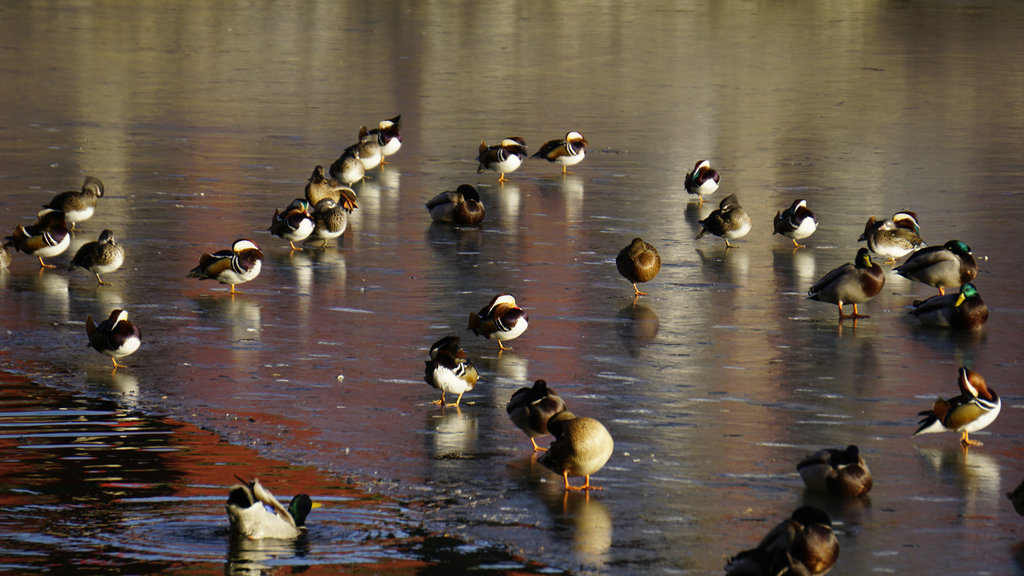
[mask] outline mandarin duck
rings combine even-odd
[[[212,254],[206,253],[202,254],[198,265],[187,275],[192,278],[217,280],[220,284],[229,284],[231,294],[236,293],[235,286],[255,279],[261,271],[263,255],[255,243],[246,239],[239,239],[234,242],[231,249],[218,251]]]
[[[520,336],[528,328],[528,319],[524,310],[518,306],[514,297],[510,294],[498,294],[490,302],[478,312],[469,313],[468,327],[475,335],[498,341],[500,350],[508,350],[502,342],[512,340]]]
[[[912,436],[948,430],[961,433],[961,446],[966,447],[983,443],[969,439],[969,433],[981,430],[990,425],[999,414],[1001,407],[1001,400],[997,393],[987,385],[985,378],[979,373],[962,366],[959,371],[958,384],[961,394],[948,400],[939,398],[934,402],[931,410],[920,412],[919,427]]]

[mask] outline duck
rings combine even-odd
[[[896,213],[892,219],[879,220],[874,216],[869,217],[865,225],[864,231],[858,240],[867,242],[868,247],[872,253],[886,258],[886,264],[893,264],[899,259],[917,250],[926,246],[919,234],[920,228],[915,215],[911,212]]]
[[[734,247],[728,240],[741,238],[747,235],[751,228],[751,218],[739,203],[736,194],[731,194],[722,200],[718,209],[713,211],[704,219],[699,221],[702,228],[695,239],[700,239],[708,232],[723,238],[728,249]]]
[[[885,281],[884,273],[878,264],[872,262],[867,248],[859,248],[853,263],[847,263],[832,270],[809,288],[808,299],[838,304],[839,320],[870,317],[858,313],[858,304],[868,301],[880,293]],[[853,315],[844,315],[843,304],[853,304]]]
[[[97,241],[85,243],[78,249],[67,269],[72,270],[76,267],[82,268],[94,274],[100,286],[108,284],[101,279],[100,274],[106,274],[117,270],[123,265],[125,258],[125,248],[117,242],[111,230],[105,229],[100,234]]]
[[[652,280],[660,270],[661,264],[661,258],[656,248],[651,244],[637,237],[627,246],[621,249],[616,258],[616,266],[619,273],[634,285],[635,297],[648,294],[641,291],[637,288],[637,283],[643,283]]]
[[[856,445],[850,445],[845,449],[822,449],[798,462],[797,469],[807,488],[813,491],[826,493],[849,498],[855,498],[866,494],[871,490],[873,483],[871,473]]]
[[[957,294],[936,295],[922,301],[914,301],[909,312],[920,320],[925,326],[946,327],[958,330],[973,330],[980,329],[987,321],[989,314],[987,306],[982,299],[975,285],[971,283],[967,283],[961,286]]]
[[[472,185],[462,184],[454,191],[447,191],[439,193],[426,203],[426,208],[429,212],[433,221],[441,223],[450,223],[459,226],[477,226],[483,221],[485,214],[485,208],[481,202],[479,193]]]
[[[1024,516],[1024,480],[1011,492],[1007,493],[1007,496],[1013,504],[1014,508],[1019,515]]]
[[[347,186],[351,186],[365,177],[365,170],[363,162],[359,158],[357,147],[356,148],[349,146],[342,154],[329,168],[329,173],[331,177],[343,183]]]
[[[539,462],[548,469],[563,476],[565,491],[601,490],[601,487],[591,485],[590,476],[598,472],[609,461],[614,449],[613,438],[601,422],[593,418],[584,416],[578,417],[568,410],[564,410],[555,414],[548,420],[547,427],[555,439],[541,456]],[[584,484],[580,486],[570,485],[569,476],[584,476]]]
[[[905,210],[894,213],[891,219],[892,223],[897,227],[904,228],[912,231],[916,234],[920,235],[921,231],[919,222],[915,212]]]
[[[748,576],[792,574],[807,574],[814,576],[825,574],[835,565],[839,555],[839,543],[833,531],[831,520],[827,513],[815,506],[802,506],[794,511],[789,518],[775,526],[761,541],[756,548],[744,551],[729,559],[725,567],[726,574],[730,576]]]
[[[67,250],[71,242],[71,235],[66,223],[65,215],[62,211],[46,208],[38,213],[38,220],[30,226],[19,225],[15,228],[11,236],[5,237],[5,246],[12,246],[19,251],[37,257],[42,268],[55,268],[55,265],[48,264],[42,259],[60,255]]]
[[[513,295],[505,293],[496,296],[478,312],[469,314],[468,327],[475,335],[497,340],[501,351],[510,350],[504,346],[503,342],[513,340],[523,334],[528,326],[528,318],[524,310],[517,304]]]
[[[806,199],[796,199],[789,209],[777,212],[773,220],[774,234],[780,234],[790,238],[793,242],[795,248],[804,248],[797,241],[811,236],[816,230],[818,223],[814,213],[808,208]]]
[[[981,430],[990,425],[998,417],[1001,407],[1001,400],[997,393],[987,385],[985,378],[979,373],[962,366],[959,370],[958,383],[961,395],[947,400],[939,398],[935,401],[931,410],[919,412],[920,419],[918,428],[912,436],[948,430],[961,433],[960,443],[963,447],[980,446],[981,442],[969,439],[969,433]]]
[[[960,240],[953,239],[940,246],[931,246],[919,249],[911,254],[904,263],[893,269],[898,274],[906,278],[938,288],[939,295],[944,295],[947,288],[957,288],[972,281],[977,276],[978,266],[969,246]]]
[[[271,539],[295,539],[307,532],[305,522],[314,505],[308,494],[299,494],[293,497],[286,509],[256,478],[251,482],[246,482],[236,476],[241,483],[230,487],[226,508],[231,530],[252,540]]]
[[[479,163],[477,173],[488,170],[500,173],[499,182],[503,183],[508,181],[505,175],[518,169],[524,159],[528,154],[525,141],[519,137],[510,137],[502,140],[500,144],[488,147],[483,140],[478,148],[479,153],[477,159]]]
[[[506,406],[507,413],[511,421],[528,436],[535,452],[548,450],[538,446],[535,438],[549,434],[548,423],[553,416],[568,409],[566,403],[555,391],[548,388],[547,382],[542,379],[537,379],[532,387],[522,387],[513,393]]]
[[[720,176],[718,172],[712,168],[709,160],[698,160],[692,170],[686,173],[684,180],[684,186],[688,194],[696,195],[699,201],[699,205],[702,205],[704,196],[710,195],[717,190],[720,180]]]
[[[441,398],[431,403],[444,407],[449,405],[445,398],[446,393],[459,395],[452,406],[458,407],[464,393],[473,389],[479,378],[478,371],[474,366],[460,346],[460,337],[449,335],[437,341],[431,346],[425,368],[425,381],[434,388],[441,390]]]
[[[305,187],[304,196],[309,205],[315,208],[324,198],[329,198],[340,204],[344,204],[345,208],[350,212],[357,207],[356,202],[356,194],[350,187],[340,184],[336,179],[326,176],[322,165],[317,164]]]
[[[322,198],[311,215],[314,223],[314,229],[306,241],[322,241],[321,248],[325,248],[328,241],[340,237],[347,228],[349,210],[338,204],[333,198]]]
[[[127,365],[117,363],[117,359],[126,357],[137,351],[141,344],[141,330],[128,319],[127,311],[120,309],[114,309],[107,318],[98,324],[94,322],[92,315],[88,315],[86,321],[86,331],[88,338],[88,345],[97,351],[111,357],[114,371]]]
[[[379,122],[377,128],[369,130],[368,135],[375,136],[380,146],[383,155],[382,164],[386,164],[387,157],[394,155],[402,147],[402,141],[400,133],[400,128],[401,114],[392,118],[383,120]]]
[[[555,139],[545,142],[532,157],[537,158],[542,158],[550,162],[560,164],[562,168],[562,174],[568,174],[568,166],[573,166],[579,163],[585,158],[587,142],[584,136],[576,131],[570,131],[561,139]]]
[[[10,252],[9,252],[4,244],[0,244],[0,271],[8,269],[12,259]]]
[[[307,201],[296,197],[283,212],[275,209],[271,225],[268,229],[273,235],[288,241],[293,251],[302,248],[296,248],[295,243],[305,241],[313,232],[315,223],[309,211],[309,205]]]
[[[200,258],[198,266],[191,270],[187,277],[202,279],[213,279],[222,284],[229,284],[231,294],[236,293],[235,286],[255,279],[261,271],[263,254],[255,243],[247,239],[238,239],[232,245],[231,249],[218,251],[212,254],[204,253]]]
[[[87,220],[93,216],[97,204],[97,200],[104,195],[105,189],[101,179],[87,175],[80,190],[63,192],[52,198],[43,208],[62,212],[67,223],[74,231],[75,223]]]
[[[362,126],[359,130],[357,143],[352,145],[351,148],[356,148],[358,156],[364,167],[364,172],[380,166],[384,158],[382,147],[379,142],[376,135],[370,135],[366,127]]]

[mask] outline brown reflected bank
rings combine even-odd
[[[60,392],[6,372],[0,372],[0,553],[0,571],[13,574],[46,571],[58,573],[123,574],[185,573],[190,574],[427,574],[452,570],[489,574],[530,574],[536,571],[503,551],[425,532],[416,519],[417,514],[398,501],[381,496],[347,480],[325,476],[310,468],[256,455],[251,449],[226,442],[215,434],[181,422],[141,414],[114,401]],[[306,492],[319,504],[308,520],[309,533],[295,541],[251,541],[230,533],[224,507],[227,491],[236,474],[244,478],[257,477],[281,496]]]

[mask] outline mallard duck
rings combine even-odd
[[[975,287],[971,282],[962,285],[958,294],[935,295],[923,301],[915,301],[909,313],[915,316],[926,326],[945,327],[961,330],[971,330],[981,328],[987,321],[989,313],[986,305]]]
[[[129,321],[127,311],[120,309],[114,309],[107,319],[95,324],[91,315],[86,316],[86,331],[90,346],[99,352],[111,357],[114,370],[126,366],[118,363],[117,359],[126,357],[137,351],[141,343],[141,332],[139,328]]]
[[[871,490],[873,483],[871,473],[865,461],[860,455],[857,445],[851,445],[844,449],[823,449],[801,460],[796,467],[808,489],[818,492],[822,492],[851,498],[855,498],[865,494]]]
[[[103,183],[97,178],[92,176],[87,176],[80,191],[69,191],[61,193],[52,198],[43,208],[63,212],[66,222],[74,229],[75,223],[87,220],[93,216],[98,198],[102,197],[105,191]]]
[[[484,219],[485,211],[478,192],[472,185],[464,184],[458,187],[456,191],[447,191],[439,193],[425,204],[434,222],[451,223],[460,226],[474,226],[480,224]]]
[[[815,215],[807,206],[807,200],[799,199],[794,201],[790,208],[778,212],[774,218],[774,234],[780,234],[790,238],[794,244],[795,248],[805,247],[796,241],[810,236],[815,232],[818,224]]]
[[[68,267],[69,270],[79,267],[89,271],[95,275],[100,286],[106,284],[99,275],[115,271],[123,265],[125,258],[125,248],[117,242],[111,230],[103,230],[96,241],[83,244],[77,251]]]
[[[395,154],[402,147],[402,140],[400,134],[400,124],[401,116],[400,114],[392,118],[380,121],[377,128],[369,130],[368,134],[376,137],[377,140],[381,147],[384,158],[381,164],[386,164],[386,158]]]
[[[232,530],[250,539],[295,539],[306,532],[305,521],[314,506],[310,497],[304,493],[294,496],[287,509],[255,478],[250,484],[239,478],[240,483],[230,487],[226,508]]]
[[[528,154],[525,142],[521,137],[504,138],[500,144],[488,147],[483,140],[478,148],[479,153],[477,159],[479,163],[477,174],[487,170],[494,171],[500,173],[499,182],[506,182],[505,174],[510,173],[518,169],[522,161]]]
[[[947,430],[961,433],[961,445],[966,447],[983,443],[970,440],[968,434],[986,428],[995,420],[1001,410],[1001,399],[993,389],[987,386],[986,379],[979,373],[962,366],[959,371],[958,386],[961,392],[959,396],[946,400],[939,398],[935,401],[931,410],[920,412],[919,428],[915,431],[914,436],[921,434],[941,432]]]
[[[862,247],[857,253],[854,263],[847,263],[832,270],[809,289],[808,299],[838,304],[840,320],[848,318],[853,319],[869,317],[858,313],[857,305],[871,299],[881,292],[885,279],[884,273],[879,265],[872,262],[868,250]],[[853,304],[853,315],[843,315],[843,304]]]
[[[5,245],[9,246],[13,245],[18,251],[37,257],[42,268],[55,268],[55,265],[46,264],[42,258],[53,257],[62,254],[71,244],[71,235],[65,221],[65,216],[63,212],[51,209],[45,209],[38,213],[38,220],[30,226],[19,225],[15,228],[11,236],[5,238]]]
[[[822,575],[833,567],[839,556],[839,543],[832,529],[831,519],[825,511],[812,506],[804,506],[795,510],[790,517],[773,528],[754,549],[746,550],[729,559],[725,569],[728,576],[749,576],[793,574]]]
[[[370,135],[366,127],[362,126],[359,130],[357,143],[352,145],[351,148],[356,148],[360,161],[363,163],[364,171],[368,171],[379,166],[382,162],[384,158],[382,147],[377,138],[376,134]]]
[[[315,207],[319,205],[320,201],[326,198],[332,199],[335,203],[343,205],[350,212],[356,208],[356,193],[349,187],[341,184],[336,179],[325,176],[323,165],[317,165],[305,187],[304,194],[309,206]]]
[[[896,273],[911,280],[917,281],[938,288],[940,295],[944,295],[946,288],[957,288],[972,281],[977,276],[978,266],[968,245],[958,240],[950,240],[943,245],[926,247],[916,251],[901,265],[894,269]]]
[[[425,373],[425,382],[435,388],[441,390],[441,398],[432,403],[447,407],[445,393],[458,394],[457,400],[453,405],[458,407],[464,393],[474,388],[479,376],[478,371],[474,366],[460,346],[460,339],[456,336],[446,336],[433,344],[429,352],[429,358],[426,362]]]
[[[879,220],[872,215],[866,223],[863,234],[859,237],[859,241],[866,241],[871,252],[887,259],[886,264],[893,264],[898,259],[925,246],[924,242],[918,234],[919,226],[913,213],[903,212],[894,215],[893,219]]]
[[[503,342],[512,340],[520,336],[527,329],[528,319],[524,310],[518,306],[514,297],[510,294],[498,294],[489,303],[478,312],[469,314],[468,327],[475,335],[498,341],[500,350],[504,351],[510,349],[503,346]]]
[[[566,133],[565,138],[546,141],[532,157],[537,158],[542,158],[550,162],[562,165],[562,173],[566,175],[568,167],[578,164],[585,158],[587,142],[581,133],[574,131]]]
[[[200,258],[199,265],[190,271],[188,277],[203,279],[213,279],[222,284],[227,284],[231,286],[230,293],[235,294],[235,285],[247,282],[256,278],[261,271],[263,254],[254,242],[246,239],[239,239],[234,242],[230,250],[222,250],[212,254],[204,253]]]
[[[523,387],[513,393],[506,406],[506,410],[512,422],[527,435],[531,442],[534,451],[547,451],[536,444],[535,438],[549,434],[548,422],[554,415],[567,410],[566,403],[552,390],[548,388],[545,380],[541,379],[536,381],[532,387]]]
[[[736,194],[731,194],[721,201],[719,209],[713,211],[704,219],[699,221],[702,227],[695,239],[700,239],[708,232],[723,238],[728,249],[733,247],[728,240],[741,238],[747,235],[751,228],[751,218],[739,203]]]
[[[1007,493],[1007,496],[1013,504],[1014,508],[1018,514],[1024,516],[1024,480],[1011,492]]]
[[[363,163],[360,159],[358,154],[357,147],[348,147],[342,154],[329,168],[329,173],[331,177],[349,186],[361,180],[365,177],[365,169]]]
[[[647,293],[639,291],[636,284],[649,281],[655,277],[661,268],[661,260],[657,250],[654,246],[638,237],[633,239],[631,243],[620,251],[616,258],[617,271],[634,285],[635,296],[647,295]]]
[[[268,229],[272,234],[288,241],[293,251],[302,248],[296,248],[295,243],[305,241],[313,232],[315,223],[309,211],[309,204],[303,199],[295,198],[283,212],[276,209],[272,219],[272,223]]]
[[[548,430],[556,438],[538,461],[550,470],[563,476],[565,489],[569,491],[590,490],[601,490],[601,488],[590,484],[590,477],[601,469],[613,454],[614,443],[611,435],[601,422],[589,417],[577,417],[567,410],[554,414],[548,421]],[[583,486],[572,486],[568,479],[570,475],[585,477]]]
[[[702,205],[704,196],[710,195],[717,190],[720,180],[720,176],[718,172],[711,168],[709,160],[698,160],[691,171],[686,173],[684,180],[684,185],[687,192],[697,196],[700,204]]]
[[[326,247],[328,241],[340,237],[347,228],[349,211],[330,198],[324,198],[317,205],[311,216],[315,225],[312,232],[306,241],[322,241],[321,248]]]

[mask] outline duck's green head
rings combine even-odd
[[[970,283],[967,283],[962,286],[958,297],[956,301],[955,306],[959,306],[966,300],[972,298],[978,297],[979,293],[974,285]]]
[[[965,243],[961,241],[953,239],[947,242],[944,245],[945,248],[955,253],[960,254],[971,254],[971,250],[969,246]]]
[[[289,505],[288,510],[294,521],[296,526],[303,526],[306,518],[314,506],[310,497],[306,494],[297,494],[291,501]]]

